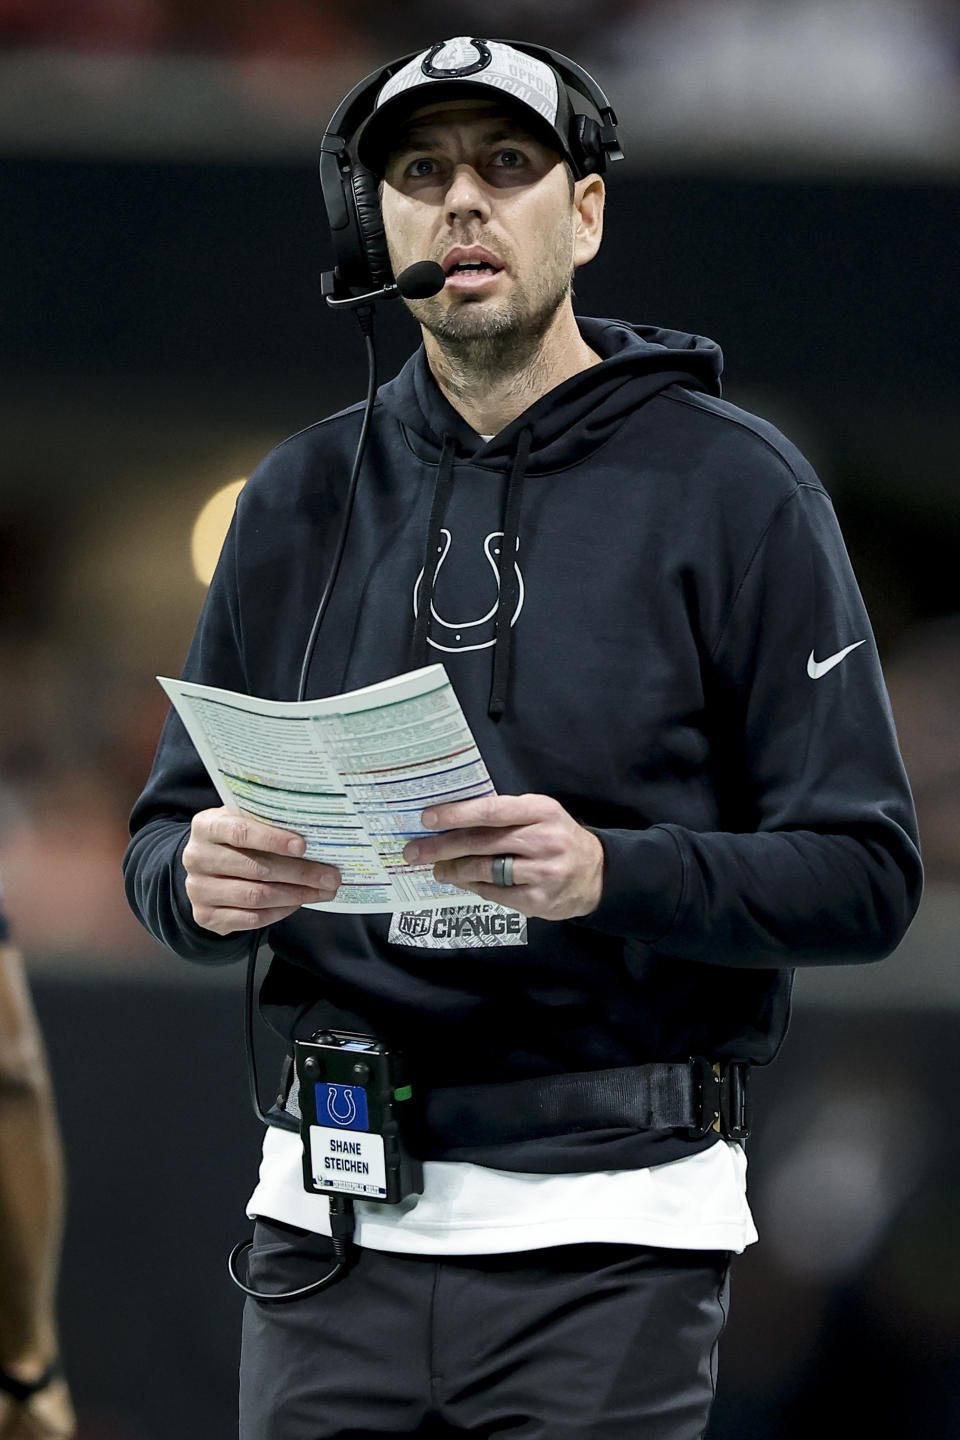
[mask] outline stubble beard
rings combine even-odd
[[[544,281],[533,296],[517,287],[503,301],[465,300],[447,309],[437,296],[410,306],[417,319],[432,334],[441,352],[446,381],[454,391],[464,392],[536,369],[541,345],[556,315],[572,293],[573,273],[568,264],[569,249],[560,254],[565,240],[559,236],[553,265],[545,260],[541,275]]]
[[[566,276],[530,306],[522,295],[514,294],[501,303],[492,305],[468,301],[448,311],[435,302],[427,302],[418,318],[436,340],[451,371],[474,381],[493,380],[528,368],[533,362],[556,314],[571,293],[572,279]]]

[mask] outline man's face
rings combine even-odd
[[[570,292],[574,266],[590,258],[597,244],[584,249],[577,201],[580,181],[572,197],[569,176],[559,154],[524,128],[523,122],[493,101],[464,101],[430,105],[415,111],[399,136],[385,167],[382,203],[385,232],[395,274],[418,260],[431,259],[441,264],[449,277],[438,296],[409,304],[416,318],[442,342],[468,346],[475,342],[536,340]]]

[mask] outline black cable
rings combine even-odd
[[[365,340],[368,364],[368,387],[361,428],[344,506],[341,528],[333,560],[312,626],[304,654],[296,699],[304,700],[308,673],[319,632],[339,571],[345,547],[363,457],[371,424],[377,385],[377,365],[373,334],[374,312],[371,304],[354,311]]]
[[[321,626],[338,574],[344,552],[364,454],[371,424],[377,385],[377,364],[374,340],[374,313],[372,304],[353,310],[365,339],[368,364],[368,385],[361,427],[344,505],[342,521],[332,564],[312,625],[302,662],[297,699],[304,700],[309,668]],[[261,1106],[254,1048],[254,1008],[255,970],[263,933],[259,932],[252,937],[247,968],[245,991],[244,1038],[247,1081],[252,1107],[257,1118],[264,1124],[272,1123]]]
[[[239,1242],[230,1253],[227,1263],[228,1274],[235,1285],[250,1297],[262,1301],[291,1301],[317,1293],[343,1273],[350,1263],[350,1241],[354,1232],[355,1220],[352,1200],[348,1196],[330,1195],[329,1199],[330,1219],[335,1263],[333,1269],[316,1281],[294,1291],[275,1293],[256,1291],[240,1278],[236,1268],[239,1257],[253,1246],[253,1239]],[[272,1123],[261,1107],[254,1043],[254,1010],[256,965],[264,933],[261,929],[251,939],[246,976],[244,1004],[244,1043],[248,1089],[253,1109],[259,1120],[268,1125]]]
[[[332,563],[305,648],[298,686],[297,700],[304,700],[309,669],[322,623],[339,571],[344,552],[364,454],[371,424],[377,385],[377,366],[374,339],[374,312],[371,304],[354,310],[365,341],[368,364],[368,385],[360,432],[344,504],[341,526]],[[227,1266],[231,1280],[248,1296],[263,1301],[290,1301],[314,1294],[334,1281],[350,1263],[349,1243],[354,1231],[353,1204],[349,1197],[330,1195],[329,1202],[335,1263],[333,1269],[317,1281],[295,1291],[273,1294],[253,1290],[237,1275],[236,1264],[240,1256],[253,1245],[253,1240],[240,1242],[229,1254]],[[248,1090],[254,1114],[265,1125],[273,1123],[261,1107],[254,1041],[255,981],[257,960],[263,939],[262,929],[251,938],[245,982],[243,1032]]]
[[[278,1292],[257,1291],[245,1283],[237,1273],[236,1263],[240,1255],[252,1247],[253,1239],[241,1242],[233,1248],[227,1262],[228,1274],[235,1285],[249,1297],[265,1302],[287,1302],[307,1297],[320,1291],[335,1281],[346,1269],[352,1260],[349,1248],[355,1225],[355,1217],[351,1197],[332,1194],[329,1198],[331,1233],[335,1261],[333,1269],[316,1281],[292,1291]]]
[[[251,938],[245,981],[243,1038],[246,1063],[246,1075],[249,1095],[254,1113],[262,1123],[269,1125],[271,1121],[262,1108],[260,1100],[254,1041],[255,978],[257,961],[264,935],[263,930],[258,930]]]

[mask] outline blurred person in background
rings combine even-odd
[[[794,966],[880,959],[899,941],[918,903],[921,879],[915,824],[872,634],[828,497],[807,462],[774,427],[720,399],[720,349],[704,337],[573,315],[572,276],[601,246],[605,164],[619,156],[615,117],[591,81],[564,59],[536,48],[459,36],[370,76],[339,111],[323,150],[346,158],[341,183],[362,217],[371,286],[428,258],[441,268],[434,294],[408,302],[425,344],[378,396],[365,472],[308,694],[359,687],[441,657],[500,793],[425,810],[403,857],[466,892],[440,930],[421,914],[315,913],[342,885],[338,867],[305,858],[304,837],[225,810],[180,722],[172,715],[133,820],[125,866],[129,899],[151,932],[183,957],[215,965],[247,954],[251,932],[267,927],[274,956],[260,1002],[288,1043],[328,1027],[378,1036],[407,1054],[423,1118],[424,1192],[390,1207],[358,1202],[354,1264],[332,1290],[304,1295],[333,1255],[327,1198],[304,1190],[304,1153],[293,1127],[269,1129],[251,1214],[257,1217],[240,1368],[243,1440],[459,1434],[690,1440],[703,1434],[712,1402],[731,1256],[756,1238],[746,1200],[742,1092],[751,1065],[771,1061],[785,1036]],[[244,487],[184,676],[261,696],[292,697],[335,540],[362,418],[356,406],[282,443]],[[497,905],[498,930],[475,923]]]
[[[74,1433],[75,1424],[68,1388],[60,1368],[55,1296],[62,1232],[64,1182],[62,1152],[46,1058],[27,985],[22,957],[10,942],[6,920],[0,912],[0,1440],[65,1440]]]

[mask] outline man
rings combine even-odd
[[[755,1238],[745,1199],[738,1063],[771,1060],[785,1032],[793,966],[880,958],[898,942],[916,907],[921,879],[913,816],[869,626],[826,495],[805,461],[771,426],[719,400],[720,351],[701,338],[573,316],[571,276],[599,250],[613,117],[592,85],[598,122],[568,61],[531,47],[458,38],[390,67],[362,92],[367,112],[340,154],[373,174],[393,273],[427,258],[444,267],[443,289],[408,306],[422,327],[423,347],[379,394],[341,572],[324,619],[306,693],[337,693],[442,659],[499,792],[478,800],[429,806],[404,856],[464,890],[464,904],[441,917],[344,915],[303,909],[338,893],[339,870],[303,856],[303,840],[223,809],[177,720],[168,720],[151,779],[134,813],[125,873],[132,905],[154,934],[187,958],[213,963],[242,956],[252,933],[268,927],[274,957],[260,1005],[287,1039],[330,1026],[377,1036],[406,1055],[421,1108],[424,1193],[395,1206],[357,1203],[357,1260],[332,1287],[295,1303],[247,1302],[241,1384],[241,1432],[246,1440],[457,1434],[690,1440],[703,1434],[712,1403],[730,1257]],[[188,679],[290,699],[332,553],[361,417],[354,408],[284,442],[246,484],[187,664]],[[257,1216],[250,1286],[274,1294],[307,1286],[330,1267],[326,1200],[303,1189],[298,1137],[270,1128],[250,1213]]]
[[[62,1225],[63,1177],[61,1149],[43,1047],[27,989],[21,957],[11,944],[5,920],[0,912],[0,1440],[66,1440],[75,1430],[68,1389],[59,1369],[55,1291]]]

